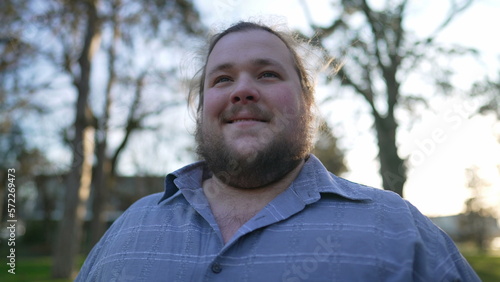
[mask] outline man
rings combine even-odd
[[[313,86],[290,37],[261,25],[242,21],[212,38],[200,79],[198,115],[196,137],[199,155],[205,160],[185,167],[166,176],[165,192],[145,197],[133,205],[117,220],[91,252],[76,281],[367,281],[480,281],[449,238],[411,205],[394,193],[362,186],[337,177],[327,171],[316,157],[310,154],[313,136]]]

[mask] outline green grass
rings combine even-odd
[[[24,257],[17,258],[16,263],[15,274],[8,273],[9,266],[5,264],[0,268],[0,281],[14,282],[21,281],[30,281],[36,282],[43,281],[66,282],[72,281],[74,280],[56,279],[51,278],[52,258],[49,256],[44,256],[40,257]]]
[[[45,281],[64,282],[73,281],[61,279],[57,280],[51,278],[51,271],[52,261],[50,256],[43,256],[41,257],[32,257],[18,258],[16,261],[16,274],[14,275],[7,272],[9,266],[3,265],[0,269],[0,281],[16,282],[17,281],[32,281],[34,282]],[[475,270],[483,282],[496,282],[500,281],[500,256],[471,255],[465,255],[471,265]],[[79,260],[80,266],[83,262],[83,258]]]
[[[500,256],[471,255],[464,255],[470,264],[474,269],[483,282],[496,282],[500,281]]]

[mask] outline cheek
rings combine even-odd
[[[273,99],[273,103],[281,112],[295,113],[301,110],[303,102],[303,97],[299,96],[302,94],[292,89],[285,89],[284,91],[280,91],[278,95],[275,95],[271,98]],[[274,92],[277,93],[279,92]]]
[[[225,106],[225,100],[223,95],[218,95],[218,93],[212,93],[209,91],[207,91],[204,96],[203,107],[203,116],[207,118],[209,118],[218,117],[219,115],[223,110]]]

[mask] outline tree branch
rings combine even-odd
[[[338,74],[340,76],[341,82],[342,84],[347,85],[352,87],[355,91],[363,96],[370,106],[375,117],[380,117],[380,115],[378,111],[375,106],[373,96],[374,98],[373,92],[369,89],[365,89],[360,86],[351,79],[349,75],[345,72],[344,68],[340,68]]]
[[[423,40],[418,42],[417,43],[417,44],[423,42],[427,45],[433,42],[439,33],[443,30],[455,19],[457,15],[463,12],[476,1],[474,0],[466,0],[462,5],[458,4],[454,0],[450,0],[451,3],[451,7],[446,18],[444,20],[436,29],[432,34]]]
[[[137,113],[142,95],[143,92],[144,82],[147,72],[143,71],[137,78],[135,84],[136,89],[134,99],[131,106],[127,120],[127,124],[125,128],[125,135],[120,144],[115,151],[112,158],[111,163],[111,171],[112,175],[116,175],[117,162],[120,154],[127,144],[131,134],[135,130],[141,128],[142,117],[137,117]]]

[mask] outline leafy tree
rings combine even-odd
[[[403,187],[406,181],[406,169],[405,160],[398,154],[397,131],[399,126],[396,111],[412,107],[418,102],[425,102],[425,97],[403,92],[402,86],[408,76],[418,71],[418,67],[432,56],[448,56],[466,54],[469,49],[440,46],[435,40],[438,35],[457,15],[465,10],[472,4],[473,0],[459,1],[450,1],[450,10],[440,25],[436,27],[435,31],[425,38],[418,39],[403,25],[409,12],[409,0],[385,1],[382,8],[375,8],[369,0],[340,0],[331,3],[339,9],[338,16],[332,20],[330,25],[322,26],[315,24],[312,16],[308,15],[310,25],[314,32],[310,39],[312,44],[322,47],[329,58],[346,58],[346,62],[337,75],[326,78],[329,82],[336,80],[362,97],[369,107],[373,120],[378,143],[380,170],[384,188],[403,195]],[[449,93],[451,88],[449,81],[451,71],[434,63],[433,69],[436,73],[432,75],[436,80],[436,84],[442,93]]]
[[[492,113],[496,115],[497,120],[500,120],[500,70],[498,73],[498,77],[496,78],[485,77],[483,81],[479,81],[475,83],[472,87],[471,92],[472,97],[475,97],[482,100],[482,105],[479,109],[479,113],[483,114]]]
[[[477,167],[472,167],[466,170],[467,181],[467,185],[470,190],[471,194],[465,205],[465,211],[461,221],[462,233],[464,234],[463,239],[472,241],[480,252],[487,252],[489,243],[494,235],[495,227],[498,228],[497,220],[495,217],[495,210],[487,205],[485,202],[485,188],[490,187],[489,183],[482,179],[479,175]]]
[[[322,162],[329,171],[337,175],[339,175],[347,171],[347,167],[345,164],[345,160],[343,151],[338,147],[338,141],[332,130],[325,120],[323,120],[320,125],[318,132],[318,137],[314,147],[313,154],[317,156]]]

